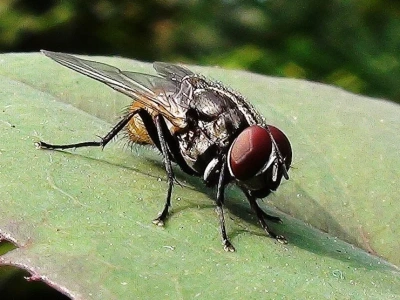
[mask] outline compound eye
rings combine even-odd
[[[271,136],[265,128],[257,125],[254,125],[247,128],[242,132],[239,135],[233,143],[231,147],[229,161],[229,167],[233,176],[239,180],[246,180],[254,176],[266,164],[270,157],[272,150],[272,145]]]
[[[288,139],[284,133],[274,126],[268,125],[268,127],[282,156],[285,160],[285,165],[287,170],[289,170],[292,160],[292,150],[291,145]]]

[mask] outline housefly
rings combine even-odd
[[[207,186],[216,186],[216,210],[219,217],[220,228],[224,249],[228,251],[236,251],[226,233],[223,208],[224,200],[224,191],[227,184],[233,182],[243,191],[266,234],[283,243],[287,242],[284,237],[275,233],[269,229],[266,221],[281,222],[279,217],[269,215],[260,208],[256,200],[265,197],[278,188],[282,178],[288,179],[288,172],[292,159],[292,150],[289,140],[282,131],[271,125],[266,124],[263,118],[240,94],[225,87],[219,83],[211,81],[181,66],[159,62],[155,62],[153,66],[158,75],[151,75],[134,72],[121,71],[115,67],[101,63],[83,59],[67,54],[42,50],[45,55],[64,66],[101,82],[133,99],[133,102],[121,120],[100,140],[61,145],[55,145],[39,141],[36,146],[43,149],[64,149],[96,146],[105,147],[121,130],[125,130],[130,140],[135,143],[153,145],[161,152],[166,169],[168,187],[164,209],[153,222],[161,227],[166,220],[171,202],[171,195],[174,183],[174,174],[171,164],[176,163],[185,173],[201,177]]]

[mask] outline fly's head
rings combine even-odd
[[[289,178],[287,172],[290,167],[292,159],[292,151],[290,143],[288,139],[282,131],[275,127],[270,125],[263,126],[257,125],[253,125],[243,130],[234,141],[229,149],[227,161],[229,171],[231,175],[238,183],[242,187],[250,191],[251,194],[258,198],[264,197],[272,191],[277,189],[280,184],[282,177]]]

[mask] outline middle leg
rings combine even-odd
[[[155,117],[156,129],[161,150],[168,178],[167,179],[168,187],[165,205],[162,211],[152,222],[158,226],[163,226],[168,215],[169,209],[171,205],[171,198],[174,180],[174,174],[172,168],[170,156],[168,149],[167,143],[165,139],[166,130],[168,130],[162,116],[159,115]]]

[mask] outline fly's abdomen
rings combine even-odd
[[[132,117],[126,126],[126,128],[128,135],[130,141],[134,143],[141,144],[149,144],[153,145],[154,144],[148,133],[142,120],[139,114],[137,114],[133,117]],[[130,113],[144,108],[140,103],[135,101],[135,103],[134,101],[129,109]]]

